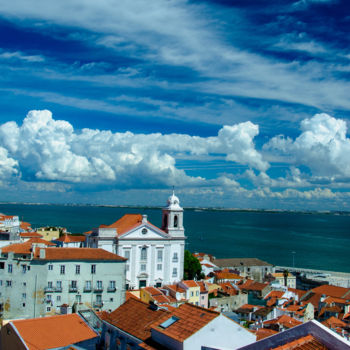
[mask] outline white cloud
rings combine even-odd
[[[309,119],[304,119],[301,123],[301,135],[294,140],[280,136],[272,138],[263,148],[272,152],[276,152],[289,158],[291,162],[297,165],[306,165],[311,171],[313,176],[340,177],[350,177],[350,139],[346,137],[347,128],[345,120],[336,119],[324,113],[322,114],[317,114],[313,117]]]
[[[18,174],[18,162],[12,158],[8,157],[8,152],[5,148],[1,147],[0,148],[0,183],[5,182],[11,179],[11,177]]]
[[[45,61],[44,57],[40,55],[27,55],[19,51],[14,51],[12,52],[1,52],[0,55],[0,59],[16,59],[21,60],[32,63],[41,62]]]
[[[176,155],[186,154],[194,159],[199,155],[206,155],[225,154],[228,162],[238,162],[263,171],[269,166],[255,149],[253,139],[258,133],[258,127],[250,122],[231,126],[225,126],[219,131],[218,136],[205,138],[180,134],[163,135],[159,133],[152,134],[114,133],[107,131],[84,129],[80,132],[76,132],[71,124],[62,120],[54,120],[50,111],[43,111],[30,111],[20,127],[14,122],[9,122],[0,126],[0,142],[18,162],[25,180],[35,179],[45,181],[63,181],[84,184],[107,184],[126,188],[143,186],[148,187],[170,186],[174,184],[178,186],[203,185],[205,180],[200,177],[191,177],[176,167]],[[230,185],[236,185],[235,180],[219,180]]]

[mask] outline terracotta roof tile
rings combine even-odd
[[[36,237],[40,238],[44,237],[40,234],[36,232],[22,232],[21,234],[20,232],[20,237],[25,238],[30,237],[28,238]]]
[[[286,293],[283,291],[272,291],[266,295],[264,299],[273,298],[282,298],[282,296]]]
[[[70,314],[68,315],[63,315],[51,316],[40,318],[21,320],[13,321],[11,322],[16,328],[18,332],[30,350],[41,350],[62,347],[66,346],[86,340],[94,338],[98,336],[77,314]]]
[[[54,244],[45,240],[38,238],[32,238],[27,241],[23,243],[17,243],[6,246],[2,248],[1,247],[1,252],[4,253],[12,252],[15,254],[31,254],[32,250],[32,244],[35,243],[39,243],[48,246],[54,246]]]
[[[292,328],[301,324],[303,323],[287,315],[282,315],[274,319],[267,321],[264,322],[264,325],[272,325],[276,324],[281,325],[286,328]]]
[[[126,259],[115,254],[109,252],[103,249],[97,248],[36,248],[35,255],[35,259],[46,260],[87,260],[110,261],[125,261]],[[45,258],[40,258],[40,249],[45,249]]]
[[[261,340],[268,337],[278,333],[277,331],[271,329],[263,328],[259,328],[256,332],[257,341]]]
[[[185,303],[180,306],[173,311],[169,314],[164,316],[152,324],[151,328],[163,334],[180,342],[182,342],[195,333],[214,319],[220,315],[218,312],[213,311],[197,306],[191,304]],[[177,321],[165,328],[160,325],[172,317],[176,317]]]
[[[350,297],[350,288],[345,288],[332,285],[322,285],[313,289],[312,290],[313,293],[322,294],[327,295],[325,296],[330,296],[339,298]]]
[[[130,334],[139,339],[144,341],[151,337],[150,325],[154,322],[163,317],[167,317],[170,315],[169,311],[161,309],[156,310],[152,310],[148,304],[134,298],[130,298],[123,304],[118,308],[112,312],[107,315],[103,315],[102,319],[108,322],[118,328]]]
[[[171,289],[176,292],[183,293],[187,292],[186,291],[186,290],[179,286],[175,284],[173,285],[167,285],[163,287],[170,289]]]
[[[306,335],[308,336],[302,337],[293,341],[277,347],[270,349],[273,350],[328,350],[328,348],[324,345],[321,342],[311,335]]]
[[[66,243],[80,242],[84,242],[85,240],[85,236],[79,236],[64,234],[66,235],[62,236],[55,241],[60,241]]]
[[[196,281],[192,280],[186,280],[182,281],[183,284],[189,288],[194,288],[199,287]]]
[[[348,325],[344,322],[333,316],[331,316],[331,317],[321,323],[330,328],[342,327],[340,328],[342,328],[347,326]]]

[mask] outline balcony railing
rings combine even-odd
[[[110,285],[107,289],[107,292],[115,292],[116,291],[116,287],[112,287]]]
[[[103,288],[104,290],[103,286],[95,286],[94,288],[94,292],[103,292]]]
[[[96,301],[94,302],[93,303],[93,308],[102,308],[103,306],[103,302],[101,301]]]
[[[77,292],[78,290],[77,286],[69,286],[69,292]]]
[[[45,293],[50,293],[55,292],[55,288],[53,287],[45,287],[44,290]]]
[[[91,292],[92,291],[92,287],[90,286],[85,286],[83,290],[85,292]]]
[[[56,287],[55,290],[55,292],[62,292],[62,287]]]

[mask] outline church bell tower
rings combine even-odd
[[[172,195],[168,198],[166,207],[162,208],[162,230],[169,234],[173,237],[184,237],[183,216],[183,208],[181,208],[179,202],[179,198],[175,194],[173,189]]]

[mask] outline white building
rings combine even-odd
[[[146,215],[134,214],[127,214],[117,221],[109,226],[103,225],[87,234],[86,242],[88,247],[101,248],[122,256],[128,259],[126,267],[126,280],[127,288],[140,288],[146,286],[160,286],[164,284],[170,284],[182,280],[183,276],[185,237],[183,223],[183,210],[180,206],[178,196],[177,198],[174,193],[168,198],[167,205],[162,211],[162,227],[158,228],[149,222]]]
[[[119,256],[101,249],[79,248],[65,248],[47,247],[48,243],[34,243],[28,241],[23,243],[9,245],[0,249],[0,317],[4,319],[25,318],[53,315],[60,312],[62,305],[70,309],[86,309],[93,308],[101,310],[113,310],[124,302],[125,294],[125,259]]]

